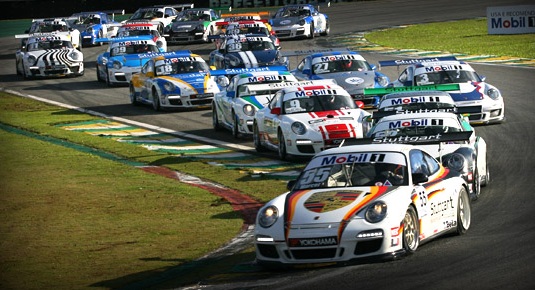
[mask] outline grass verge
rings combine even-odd
[[[3,270],[0,276],[0,287],[4,289],[67,289],[91,287],[116,288],[144,279],[191,261],[221,246],[239,233],[243,222],[239,214],[234,212],[230,205],[204,190],[186,185],[160,176],[147,173],[137,168],[41,140],[32,136],[0,130],[0,203],[0,217],[4,221],[0,227],[2,245],[0,255]],[[272,181],[243,182],[243,174],[188,160],[150,151],[141,147],[58,128],[53,125],[91,120],[96,117],[0,92],[0,123],[23,129],[41,136],[52,137],[103,150],[131,160],[153,165],[162,165],[201,177],[215,179],[221,183],[239,185],[239,190],[253,192],[259,196],[258,187],[270,189],[267,199],[283,191],[284,183],[280,181],[280,188]],[[175,284],[190,283],[198,276],[177,277]]]

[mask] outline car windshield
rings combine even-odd
[[[137,36],[150,35],[155,36],[156,33],[157,35],[157,31],[156,30],[142,29],[132,29],[130,30],[126,30],[120,31],[117,33],[117,37]]]
[[[29,43],[28,46],[28,51],[33,51],[49,49],[63,49],[72,48],[72,43],[68,41],[54,40],[52,41],[44,41]]]
[[[189,10],[185,10],[181,12],[180,12],[176,18],[175,21],[192,21],[209,20],[209,15],[204,13],[204,11]]]
[[[36,26],[34,30],[29,32],[34,33],[40,32],[43,33],[59,31],[68,31],[68,27],[66,25],[62,24],[49,24],[41,23],[40,25]]]
[[[209,66],[205,62],[197,61],[181,61],[164,60],[156,62],[156,75],[158,76],[175,74],[196,73],[202,72],[205,73],[209,72]]]
[[[243,35],[250,34],[259,34],[269,36],[270,34],[267,28],[266,27],[258,26],[235,26],[227,28],[226,33],[228,35],[232,35],[245,34]]]
[[[356,105],[353,101],[350,96],[342,95],[313,95],[309,97],[296,98],[285,100],[283,104],[284,113],[289,114],[311,112],[317,112],[334,110],[347,109],[355,109]]]
[[[319,162],[311,161],[312,166],[308,165],[299,177],[293,189],[294,190],[332,188],[359,186],[397,186],[408,185],[407,161],[401,153],[374,153],[343,154],[331,157],[320,157],[324,162]],[[379,157],[374,161],[370,161],[373,156]],[[345,161],[347,162],[337,163],[340,161]]]
[[[157,46],[152,44],[133,44],[135,45],[119,46],[113,47],[110,51],[110,56],[115,56],[131,54],[152,53],[160,52]]]
[[[360,60],[344,60],[339,60],[324,62],[313,63],[313,74],[322,74],[338,72],[351,71],[367,71],[372,70],[370,66],[366,61]]]
[[[479,82],[481,81],[480,77],[473,71],[461,70],[454,71],[456,70],[449,71],[443,70],[442,71],[438,71],[426,73],[418,74],[415,77],[415,81],[416,85],[422,85],[445,84],[454,83],[475,82]]]
[[[265,40],[261,40],[255,41],[257,40],[253,41],[242,41],[240,42],[236,41],[227,43],[226,47],[228,52],[249,51],[273,50],[275,50],[275,47],[272,41]]]
[[[132,20],[143,19],[163,18],[163,13],[162,11],[154,10],[139,10],[135,12],[130,19]]]
[[[427,136],[441,134],[446,133],[459,132],[463,130],[458,127],[442,126],[436,125],[434,126],[407,126],[395,128],[385,128],[383,127],[376,130],[374,129],[370,132],[370,136],[374,138],[386,137],[403,136]]]
[[[295,17],[304,17],[309,16],[311,15],[310,10],[306,9],[302,9],[299,7],[287,7],[280,10],[279,10],[275,16],[276,18]]]

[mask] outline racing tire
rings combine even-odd
[[[106,70],[106,77],[105,81],[108,86],[109,87],[113,87],[113,83],[110,81],[109,72],[107,68]]]
[[[476,200],[480,197],[481,191],[481,178],[479,174],[479,172],[476,167],[474,174],[473,172],[473,179],[472,183],[473,191],[473,199]]]
[[[23,74],[19,71],[18,62],[19,61],[16,61],[16,72],[17,76],[21,76]]]
[[[240,132],[239,134],[238,123],[238,117],[233,111],[232,113],[233,117],[232,130],[232,134],[234,138],[239,138]]]
[[[490,173],[488,163],[488,161],[487,161],[486,166],[486,171],[481,182],[481,186],[483,187],[487,186],[490,182]],[[487,160],[488,160],[489,159],[485,159]]]
[[[466,233],[470,226],[471,222],[471,204],[470,199],[467,192],[463,186],[459,193],[457,209],[457,227],[456,232],[458,235],[462,235]]]
[[[310,26],[310,33],[307,37],[307,38],[312,39],[315,37],[314,26],[312,23]]]
[[[129,90],[129,95],[130,101],[133,106],[138,106],[140,104],[136,97],[135,90],[132,83],[131,85],[130,83]]]
[[[100,69],[98,64],[96,64],[96,73],[97,81],[99,82],[103,82],[105,81],[101,78],[100,73]]]
[[[98,34],[98,38],[103,38],[103,34],[102,30],[99,30]],[[98,47],[99,46],[101,46],[105,43],[101,42],[97,42]]]
[[[330,31],[330,26],[329,21],[326,22],[325,31],[320,34],[321,36],[325,36],[329,35]]]
[[[160,102],[159,95],[156,89],[153,88],[152,93],[153,97],[152,102],[153,109],[156,111],[160,111],[161,110],[161,106]]]
[[[217,112],[217,110],[214,103],[212,105],[212,125],[215,132],[216,130],[216,132],[221,130],[221,126],[220,126],[218,117]]]
[[[288,156],[286,146],[286,142],[283,134],[281,130],[279,128],[277,136],[278,138],[278,155],[280,159],[284,161],[288,159]]]
[[[262,153],[260,152],[264,152],[268,151],[266,149],[262,144],[260,140],[260,136],[257,124],[256,125],[256,121],[253,126],[253,140],[254,146],[257,152]]]
[[[415,210],[413,206],[409,206],[406,212],[402,222],[403,229],[402,238],[402,246],[406,253],[410,254],[414,253],[417,249],[419,245],[419,232],[420,234],[418,218]]]

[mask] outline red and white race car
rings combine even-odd
[[[364,137],[371,123],[367,121],[371,114],[358,107],[346,90],[329,80],[316,80],[315,84],[299,85],[282,89],[275,94],[268,105],[256,113],[253,125],[253,137],[256,150],[260,152],[267,149],[277,151],[280,158],[284,160],[290,156],[312,156],[326,149],[339,146],[346,139]]]

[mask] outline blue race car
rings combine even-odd
[[[375,108],[379,102],[380,96],[364,96],[364,88],[383,88],[389,86],[389,80],[387,76],[377,71],[376,66],[369,63],[363,56],[356,52],[348,50],[335,50],[328,49],[324,50],[310,50],[289,52],[282,55],[289,56],[307,55],[299,63],[295,69],[290,71],[300,80],[308,80],[333,79],[350,94],[355,101],[361,101],[366,109]]]
[[[97,80],[101,82],[105,82],[110,86],[118,84],[129,84],[133,74],[138,73],[145,62],[146,62],[156,54],[164,52],[163,48],[159,47],[154,41],[152,36],[137,36],[133,37],[122,37],[97,39],[97,42],[109,42],[109,47],[105,52],[97,56],[96,62],[97,68]]]
[[[68,20],[74,28],[79,30],[81,35],[83,45],[102,45],[104,42],[96,42],[96,39],[101,38],[110,38],[115,37],[120,23],[114,20],[115,14],[124,14],[124,10],[112,10],[108,11],[82,12],[73,14]]]
[[[209,62],[211,66],[214,66],[218,69],[241,68],[267,67],[270,66],[284,66],[288,67],[288,59],[282,56],[281,52],[277,49],[273,41],[270,37],[262,34],[243,35],[242,34],[225,36],[222,44],[219,49],[212,51],[209,56]]]
[[[133,105],[144,104],[151,104],[154,110],[158,111],[164,108],[207,108],[211,105],[214,95],[220,92],[219,86],[216,82],[216,77],[212,76],[208,65],[201,56],[194,54],[188,50],[182,50],[159,54],[149,59],[141,69],[140,73],[135,74],[130,81],[130,100]]]

